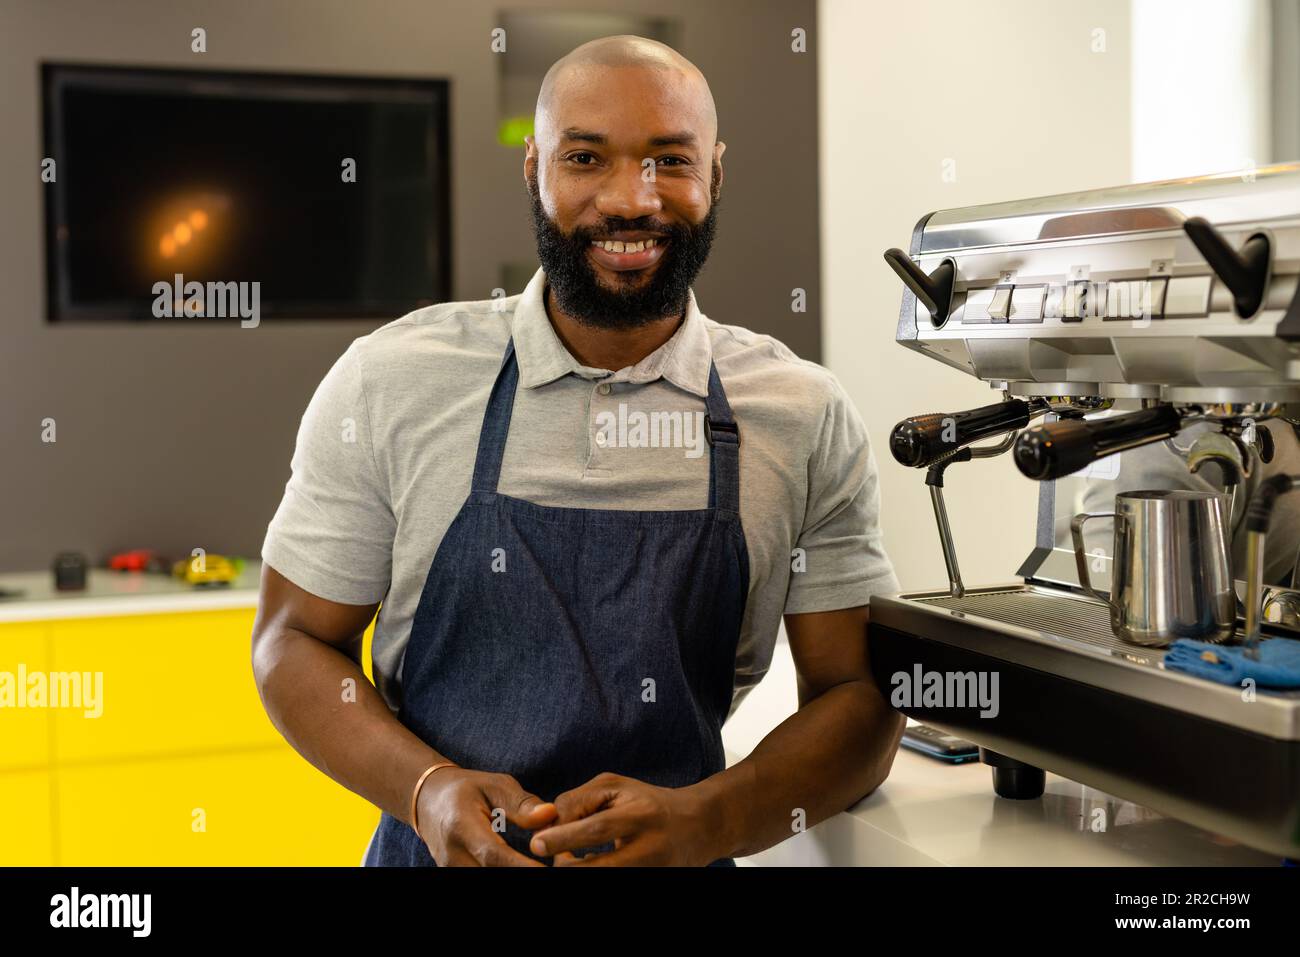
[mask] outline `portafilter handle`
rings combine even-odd
[[[896,461],[907,467],[924,468],[974,442],[1024,427],[1029,421],[1031,409],[1027,401],[1016,399],[960,412],[927,414],[910,417],[897,424],[891,432],[889,441],[890,449]]]
[[[1163,404],[1129,413],[1090,420],[1070,418],[1042,424],[1025,430],[1017,439],[1013,455],[1019,470],[1028,478],[1043,481],[1062,478],[1112,454],[1172,437],[1180,431],[1185,415],[1179,408]]]

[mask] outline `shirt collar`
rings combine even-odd
[[[684,320],[667,342],[633,366],[620,370],[603,370],[582,365],[567,349],[557,336],[545,308],[546,277],[539,267],[515,306],[512,325],[512,333],[519,369],[519,384],[526,388],[535,388],[572,373],[585,378],[644,383],[663,378],[684,390],[701,397],[707,396],[712,356],[711,343],[704,316],[698,309],[693,290],[689,290]]]

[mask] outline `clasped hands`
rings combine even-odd
[[[439,771],[421,791],[418,807],[419,830],[438,866],[544,866],[541,862],[514,851],[493,826],[494,814],[532,833],[530,850],[539,857],[551,857],[556,866],[701,866],[727,854],[718,845],[717,808],[695,788],[662,788],[631,778],[606,772],[548,802],[524,790],[513,776],[452,767]],[[575,850],[612,843],[613,850],[576,856]]]

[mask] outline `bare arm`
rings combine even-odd
[[[794,808],[803,808],[808,828],[844,810],[874,790],[888,776],[905,724],[905,717],[891,709],[870,675],[866,633],[868,611],[866,606],[838,611],[785,616],[786,630],[797,673],[799,709],[765,737],[748,757],[697,786],[710,796],[724,840],[718,856],[743,856],[756,853],[791,836]]]
[[[408,825],[413,788],[425,769],[446,759],[399,722],[360,666],[363,634],[379,605],[344,605],[313,596],[264,564],[258,610],[252,638],[252,665],[263,704],[274,725],[297,751],[321,771]],[[549,817],[554,807],[524,793],[510,777],[449,768],[435,772],[421,788],[420,829],[438,863],[534,863],[509,849],[480,812],[500,806],[514,822],[528,828]]]
[[[260,600],[252,638],[252,663],[261,699],[273,723],[295,749],[321,771],[401,820],[407,820],[411,790],[420,772],[442,758],[401,725],[363,671],[360,661],[363,633],[375,615],[378,605],[345,605],[319,598],[293,584],[268,565],[263,565]]]
[[[557,865],[610,866],[625,864],[703,864],[719,858],[754,854],[791,836],[797,808],[809,827],[845,809],[876,788],[888,775],[906,720],[891,709],[878,690],[869,670],[866,634],[867,607],[837,611],[786,616],[787,632],[798,675],[799,710],[767,735],[747,758],[695,785],[677,789],[658,787],[614,774],[605,773],[555,799],[559,814],[556,825],[540,832],[533,840],[534,853],[555,855]],[[613,851],[577,859],[573,850],[613,840],[617,847]]]

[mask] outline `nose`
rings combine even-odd
[[[639,162],[620,163],[618,168],[609,175],[602,184],[596,200],[597,211],[603,216],[632,220],[658,213],[662,208],[655,180],[648,181]]]

